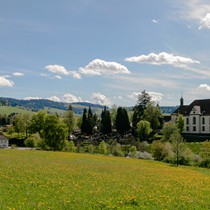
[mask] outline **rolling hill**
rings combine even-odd
[[[82,114],[84,108],[88,108],[89,107],[92,109],[93,113],[101,113],[102,109],[104,109],[104,106],[97,104],[95,104],[84,102],[71,103],[57,102],[45,99],[22,100],[11,98],[6,98],[0,97],[0,106],[9,107],[14,107],[22,109],[25,109],[29,111],[33,111],[36,112],[36,111],[44,109],[50,112],[57,113],[62,113],[62,112],[67,110],[71,104],[73,111],[77,114]],[[13,111],[19,113],[19,110],[15,110]],[[5,108],[4,108],[5,110],[7,109]],[[8,112],[8,111],[9,110],[5,111]]]
[[[19,99],[9,98],[0,97],[0,107],[1,107],[0,112],[4,114],[5,114],[11,111],[16,113],[20,113],[24,112],[21,110],[24,110],[36,112],[44,109],[48,112],[61,114],[68,109],[70,105],[71,105],[74,112],[79,115],[83,113],[84,108],[88,108],[90,107],[92,109],[93,113],[100,114],[104,107],[103,105],[96,104],[85,102],[68,103],[62,102],[56,102],[51,100],[43,99],[22,100]],[[159,107],[161,108],[163,114],[169,114],[173,113],[176,109],[178,107],[174,106],[163,106]],[[17,109],[13,111],[12,108],[4,109],[1,106],[11,107],[15,107]],[[128,107],[128,111],[132,111],[133,107]]]

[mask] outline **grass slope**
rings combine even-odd
[[[0,150],[0,209],[81,209],[165,209],[210,209],[210,175],[189,168],[173,167],[165,164],[152,161],[145,161],[141,160],[102,156],[98,155],[57,152],[30,151],[9,150]]]
[[[25,114],[30,113],[30,114],[34,113],[34,112],[26,110],[27,109],[22,108],[7,106],[0,106],[0,114],[4,114],[8,115],[12,113],[16,113]]]

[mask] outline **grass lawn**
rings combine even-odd
[[[32,151],[22,151],[18,150],[2,149],[0,153],[0,209],[56,209],[66,210],[73,209],[141,209],[152,209],[156,210],[163,209],[203,209],[210,209],[210,175],[209,170],[186,167],[176,167],[153,161],[148,161],[126,158],[110,157],[98,155],[83,154],[59,152]]]
[[[36,112],[29,111],[23,108],[18,107],[4,106],[0,106],[0,113],[3,115],[4,114],[8,116],[9,114],[13,113],[28,114],[33,114]]]

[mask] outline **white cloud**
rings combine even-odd
[[[43,98],[37,97],[25,97],[24,100],[38,100]]]
[[[24,73],[16,72],[14,72],[13,75],[14,76],[18,77],[23,76],[24,76]]]
[[[210,29],[210,13],[207,13],[203,19],[202,19],[200,24],[199,29],[206,28],[206,29]]]
[[[151,21],[151,22],[156,24],[159,23],[159,20],[154,19],[152,20]]]
[[[0,77],[6,78],[10,78],[12,76],[8,75],[3,75]]]
[[[78,72],[74,71],[69,71],[69,76],[70,74],[73,78],[77,79],[81,79],[81,76]]]
[[[210,86],[206,84],[201,84],[196,88],[199,90],[203,90],[210,91]]]
[[[158,103],[162,100],[163,94],[162,93],[154,92],[149,92],[147,93],[151,96],[151,100],[156,103]],[[141,92],[134,92],[130,95],[128,95],[129,98],[137,100],[138,98],[141,94]]]
[[[103,105],[110,106],[111,104],[111,100],[104,95],[100,93],[93,93],[91,97],[91,98],[95,100],[96,102],[97,103],[101,105]]]
[[[58,79],[62,79],[62,77],[58,75],[57,74],[54,78]]]
[[[80,102],[82,102],[82,99],[81,98],[76,96],[69,93],[68,94],[64,94],[62,98],[62,102],[63,101],[67,103]]]
[[[68,75],[68,71],[62,66],[58,65],[49,65],[45,67],[49,72],[61,75]]]
[[[157,103],[158,103],[162,100],[163,96],[163,94],[162,93],[154,92],[148,92],[151,97],[151,100]]]
[[[209,19],[210,5],[209,0],[190,0],[186,1],[178,1],[175,3],[176,8],[180,9],[178,10],[179,14],[177,16],[177,9],[176,11],[176,15],[173,16],[184,18],[182,19],[192,20],[196,22],[199,26],[199,29],[203,28],[207,28],[210,29],[209,24]]]
[[[75,71],[68,71],[65,67],[58,65],[49,65],[45,67],[49,72],[59,75],[69,75],[76,79],[81,79],[81,77],[79,73]]]
[[[118,63],[114,62],[108,62],[100,59],[96,59],[92,61],[89,64],[84,67],[82,67],[79,69],[81,74],[92,75],[92,76],[97,75],[106,75],[123,74],[129,74],[130,72],[126,67]]]
[[[61,101],[60,98],[57,97],[57,96],[53,96],[49,98],[46,99],[51,100],[56,102],[60,102]]]
[[[14,86],[14,82],[8,79],[3,76],[0,76],[0,87],[13,87]]]
[[[125,61],[130,62],[142,63],[146,63],[156,65],[162,65],[166,64],[181,68],[186,67],[191,64],[198,64],[201,62],[194,60],[193,60],[190,58],[183,57],[179,56],[176,56],[172,54],[164,52],[162,52],[158,54],[152,53],[151,53],[147,55],[142,55],[135,57],[130,57],[125,59]]]

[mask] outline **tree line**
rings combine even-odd
[[[176,123],[164,123],[162,114],[159,105],[153,102],[150,95],[144,90],[139,96],[136,104],[130,113],[125,107],[112,107],[112,109],[104,108],[100,115],[93,113],[90,107],[83,110],[82,116],[76,116],[72,110],[71,104],[64,115],[60,116],[56,114],[48,114],[43,109],[33,115],[27,114],[13,114],[9,116],[0,115],[0,125],[9,125],[6,132],[11,135],[16,132],[18,136],[25,139],[25,145],[31,147],[38,147],[42,149],[49,150],[83,151],[93,153],[111,154],[123,156],[127,155],[149,159],[153,158],[157,160],[168,162],[175,164],[188,164],[194,161],[195,157],[186,146],[181,135],[184,128],[184,120],[181,114],[178,118]],[[210,159],[208,151],[199,156],[199,164],[206,166],[210,166]]]

